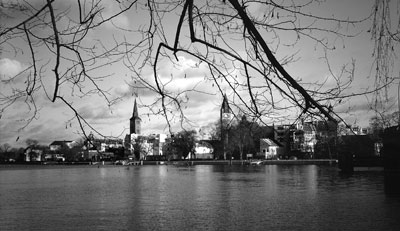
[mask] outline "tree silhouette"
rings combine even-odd
[[[5,111],[22,102],[28,107],[31,113],[26,119],[27,125],[35,118],[42,105],[37,105],[38,99],[46,98],[49,102],[61,102],[72,111],[84,134],[86,129],[97,131],[74,104],[78,99],[100,96],[109,108],[121,99],[101,82],[115,76],[106,69],[112,65],[123,64],[132,75],[131,88],[142,89],[155,94],[154,102],[144,105],[152,114],[164,117],[169,129],[173,123],[178,121],[182,126],[193,123],[185,112],[193,94],[212,95],[229,93],[230,104],[252,121],[264,122],[272,118],[285,118],[289,112],[299,116],[310,115],[333,121],[342,120],[333,110],[344,99],[357,95],[374,93],[376,102],[381,99],[379,90],[387,87],[397,79],[392,73],[399,44],[399,27],[389,25],[390,0],[376,1],[372,13],[364,18],[353,20],[322,16],[316,12],[321,3],[317,1],[242,1],[235,0],[221,1],[155,1],[77,1],[67,4],[61,1],[47,0],[43,2],[30,3],[23,1],[14,3],[2,2],[1,18],[4,23],[0,24],[0,52],[22,57],[29,63],[21,72],[2,79],[8,90],[0,95],[1,112]],[[296,60],[296,52],[282,53],[282,47],[297,47],[304,40],[313,42],[317,50],[321,49],[330,71],[328,53],[336,49],[335,42],[345,37],[357,36],[358,31],[352,32],[347,29],[373,18],[371,33],[375,42],[374,54],[376,58],[376,83],[373,89],[348,94],[344,91],[350,87],[354,77],[354,62],[345,65],[339,74],[331,72],[334,83],[331,88],[322,80],[308,83],[286,69],[287,65]],[[196,85],[188,89],[178,89],[173,87],[175,76],[168,78],[158,71],[164,64],[169,63],[177,67],[185,56],[195,60],[192,68],[205,68],[204,82],[214,91],[205,92]],[[117,23],[121,21],[128,16],[133,17],[134,29]],[[115,34],[102,34],[96,33],[109,25],[115,28]]]
[[[171,142],[171,146],[176,152],[178,156],[178,158],[185,158],[190,154],[188,153],[195,154],[196,131],[194,130],[184,130],[173,135]]]

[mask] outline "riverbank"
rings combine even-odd
[[[337,164],[337,159],[308,159],[306,160],[261,160],[257,161],[237,160],[231,160],[233,161],[225,160],[191,160],[166,162],[160,161],[143,161],[143,165],[160,164],[170,164],[181,165],[186,163],[188,165],[247,165],[251,164],[258,165],[332,165]]]
[[[253,162],[245,160],[231,160],[233,161],[225,160],[193,160],[171,161],[139,161],[129,162],[129,165],[170,165],[183,166],[206,165],[337,165],[337,159],[308,159],[306,160],[260,160],[256,162],[254,160]],[[94,167],[115,165],[115,163],[110,161],[106,161],[102,162],[38,162],[10,163],[4,163],[0,164],[0,169],[17,168],[29,168],[37,166],[94,166]]]

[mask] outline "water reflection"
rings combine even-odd
[[[366,172],[349,175],[340,174],[334,167],[320,166],[284,166],[269,165],[265,166],[199,166],[183,167],[161,166],[104,167],[56,168],[39,168],[20,170],[0,170],[0,230],[54,229],[89,230],[97,229],[158,230],[340,230],[396,230],[400,225],[400,201],[398,197],[387,197],[383,191],[383,174],[378,172]]]

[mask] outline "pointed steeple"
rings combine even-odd
[[[221,108],[221,112],[224,113],[229,113],[231,112],[228,102],[226,95],[227,94],[224,94],[223,99],[222,105]]]
[[[233,115],[231,110],[229,106],[226,94],[224,94],[220,112],[221,130],[221,143],[222,141],[224,159],[226,160],[227,158],[227,148],[226,148],[228,145],[228,130],[233,118]]]
[[[133,110],[132,117],[130,119],[130,134],[140,134],[141,130],[141,120],[138,112],[136,98],[135,100]]]
[[[139,118],[138,112],[136,99],[135,99],[133,111],[132,118]]]

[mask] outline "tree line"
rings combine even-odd
[[[228,145],[226,149],[230,158],[237,159],[246,159],[246,154],[257,154],[260,150],[260,139],[265,138],[275,139],[273,126],[260,125],[259,123],[250,121],[244,115],[226,130],[228,137]],[[186,159],[190,153],[195,154],[195,143],[200,141],[196,130],[182,130],[172,136],[165,145],[164,150],[164,154],[167,159],[175,158],[178,159]],[[385,129],[398,123],[399,112],[394,112],[389,114],[381,114],[381,116],[375,116],[371,117],[368,129],[373,140],[379,141]],[[337,141],[332,137],[317,137],[317,141],[314,158],[337,158]],[[7,143],[0,145],[0,162],[20,162],[24,161],[27,148],[15,148]],[[223,159],[221,136],[221,124],[218,120],[212,126],[210,133],[210,140],[204,140],[213,146],[215,159]],[[62,153],[67,161],[73,161],[84,160],[82,156],[82,147],[86,145],[81,138],[74,147],[70,148],[64,145],[57,153]],[[51,153],[49,146],[39,144],[38,140],[30,139],[26,139],[26,146],[36,150],[40,150],[44,153]],[[141,143],[137,142],[134,146],[134,155],[136,159],[141,159],[141,153],[148,153],[153,150],[145,150]],[[115,153],[115,159],[123,159],[127,157],[123,148],[111,148],[106,151]],[[337,133],[339,133],[347,127],[339,125]],[[34,151],[27,155],[38,155]]]

